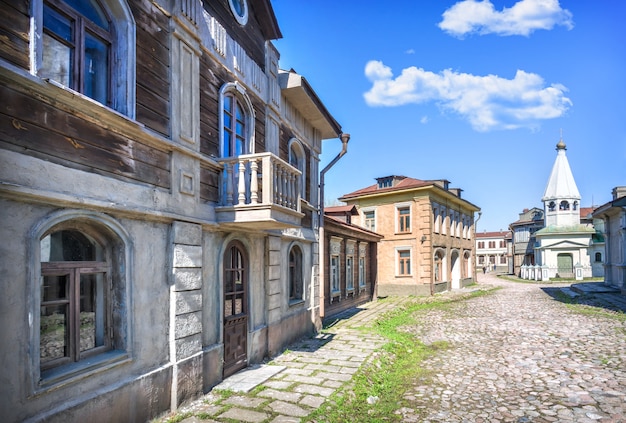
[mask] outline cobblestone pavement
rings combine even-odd
[[[427,311],[420,318],[420,324],[411,329],[425,344],[443,340],[450,346],[424,362],[424,367],[432,371],[429,380],[417,381],[404,395],[411,405],[399,410],[406,422],[626,422],[626,322],[597,315],[585,315],[572,312],[562,303],[556,301],[537,285],[502,281],[488,275],[480,275],[480,281],[504,287],[496,293],[453,304],[449,309]]]
[[[480,286],[500,286],[504,288],[488,295],[452,303],[448,307],[421,312],[418,325],[407,328],[426,344],[443,341],[448,345],[423,363],[427,379],[415,380],[405,393],[406,403],[389,420],[400,418],[405,422],[512,422],[516,423],[531,422],[626,422],[626,322],[601,315],[585,315],[572,312],[554,297],[558,284],[543,288],[537,284],[505,282],[489,274],[480,276]],[[251,384],[247,374],[238,374],[248,385],[237,382],[235,375],[201,398],[178,410],[175,421],[186,423],[227,422],[308,422],[307,417],[338,389],[348,383],[360,366],[373,356],[384,341],[375,335],[356,329],[370,324],[386,311],[400,306],[406,299],[397,298],[384,301],[372,302],[346,313],[333,323],[330,330],[313,338],[301,340],[260,370],[270,370],[268,377]],[[367,422],[367,416],[355,416],[353,422]],[[442,295],[454,296],[454,292]]]

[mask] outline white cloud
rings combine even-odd
[[[408,54],[415,54],[415,50],[411,48],[411,49],[406,50],[405,53]]]
[[[467,34],[476,33],[483,35],[493,33],[504,36],[513,35],[529,36],[534,30],[549,30],[558,24],[569,29],[573,28],[572,14],[566,9],[561,8],[558,0],[520,0],[511,7],[496,11],[493,4],[488,0],[462,0],[443,12],[443,20],[438,24],[439,28],[454,36],[461,37]]]
[[[428,123],[429,119],[428,116],[422,116],[420,120],[420,123],[424,124]]]
[[[565,95],[567,88],[559,84],[546,85],[544,81],[539,75],[518,70],[513,79],[507,79],[494,75],[478,76],[446,70],[436,73],[415,67],[404,68],[400,75],[394,78],[391,68],[378,61],[369,61],[365,67],[365,75],[373,84],[370,90],[364,94],[365,102],[371,106],[396,106],[434,102],[440,106],[442,110],[455,112],[468,121],[476,131],[487,131],[495,129],[514,129],[522,127],[535,128],[543,120],[562,116],[573,103]]]

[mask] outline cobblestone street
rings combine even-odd
[[[497,286],[502,288],[489,294],[420,312],[417,324],[407,329],[425,344],[446,344],[424,362],[426,378],[414,381],[403,397],[408,401],[389,420],[400,417],[403,422],[515,422],[594,422],[609,423],[626,422],[626,320],[606,316],[612,312],[604,308],[590,308],[587,314],[572,311],[562,302],[554,299],[555,291],[568,292],[568,284],[543,286],[531,283],[508,282],[489,273],[479,276],[480,286]],[[353,375],[385,341],[358,328],[372,324],[383,312],[396,308],[409,299],[396,298],[366,304],[340,317],[328,331],[313,338],[301,340],[267,365],[243,371],[226,380],[207,395],[179,410],[178,415],[186,415],[184,423],[226,422],[308,422],[307,416],[322,405],[335,391],[351,381]],[[585,302],[605,304],[623,303],[623,296],[603,294],[588,298]],[[354,422],[368,422],[368,416],[354,416]],[[453,291],[441,295],[454,296],[463,292]]]
[[[481,281],[504,288],[493,294],[453,304],[450,309],[427,311],[420,319],[420,324],[412,329],[425,344],[444,340],[450,347],[425,362],[424,366],[433,372],[431,381],[418,381],[405,397],[413,404],[401,411],[405,422],[626,422],[626,322],[597,315],[584,315],[570,311],[563,303],[556,301],[537,285],[502,281],[488,274],[480,275]]]

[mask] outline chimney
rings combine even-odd
[[[626,195],[626,186],[617,186],[619,187],[615,187],[612,192],[613,196],[613,200],[617,200],[618,198],[625,197]]]

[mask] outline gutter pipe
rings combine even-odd
[[[350,139],[350,134],[342,133],[339,138],[341,139],[342,145],[342,149],[334,159],[320,172],[319,197],[319,251],[319,272],[320,298],[320,319],[323,320],[325,313],[325,245],[324,222],[324,186],[325,174],[329,171],[331,167],[335,165],[339,159],[344,156],[347,152],[348,143]]]

